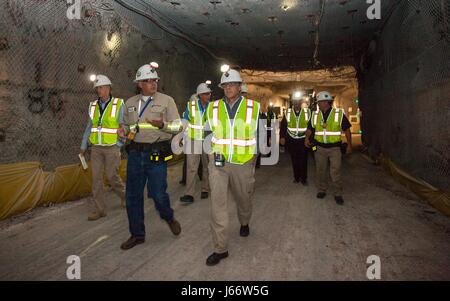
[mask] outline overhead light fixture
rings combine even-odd
[[[273,103],[271,102],[268,104],[272,107],[273,107]]]
[[[96,79],[96,75],[95,74],[91,74],[89,78],[90,80],[90,81],[94,82]]]
[[[230,70],[230,66],[226,64],[222,65],[220,70],[221,70],[222,73],[225,73],[229,71]]]
[[[294,97],[298,99],[302,97],[302,93],[303,92],[297,91],[295,92],[294,93]]]

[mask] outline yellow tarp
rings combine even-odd
[[[52,172],[43,172],[41,162],[25,162],[27,163],[0,164],[0,220],[32,209],[36,207],[51,203],[59,203],[67,201],[79,199],[90,195],[92,190],[92,177],[90,163],[88,170],[83,170],[80,164],[76,164],[58,167]],[[127,161],[122,159],[119,169],[119,174],[124,181],[126,180],[126,169]],[[182,157],[176,156],[172,164]]]
[[[432,206],[441,212],[450,217],[450,193],[448,192],[441,191],[434,187],[424,181],[415,178],[400,168],[393,162],[390,159],[383,156],[379,156],[378,160],[384,167],[394,178],[413,192],[428,202]]]

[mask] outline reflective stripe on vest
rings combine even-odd
[[[92,127],[91,132],[95,133],[96,132],[104,133],[115,134],[117,133],[117,129],[105,128],[100,128],[100,130],[99,132],[99,128],[93,128]]]
[[[196,101],[191,101],[191,113],[193,118],[195,118],[196,110]]]
[[[111,115],[109,115],[113,118],[117,117],[116,116],[117,107],[118,99],[116,98],[114,98],[112,107],[111,111]]]
[[[218,114],[219,104],[219,100],[218,100],[214,102],[213,107],[213,126],[217,126],[218,124]]]
[[[246,116],[245,123],[249,125],[252,119],[253,111],[253,100],[249,99],[247,99]]]
[[[214,137],[211,140],[212,143],[222,145],[231,145],[242,146],[244,147],[249,146],[256,145],[257,142],[255,138],[247,140],[239,139],[218,139]]]

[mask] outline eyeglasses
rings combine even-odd
[[[141,80],[137,82],[146,83],[157,83],[158,81],[158,79],[147,79],[145,80]]]
[[[236,82],[229,82],[231,83],[226,83],[222,84],[223,89],[224,88],[229,87],[236,87],[240,85],[240,83]]]

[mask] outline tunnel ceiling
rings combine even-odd
[[[381,20],[369,20],[366,15],[369,4],[364,0],[324,0],[323,13],[321,19],[322,0],[217,0],[123,0],[115,2],[123,3],[141,10],[155,22],[173,32],[180,33],[207,48],[216,56],[245,68],[260,70],[303,70],[354,64],[358,53],[365,48],[372,37],[383,25],[393,7],[400,0],[381,1]],[[317,60],[313,60],[315,49],[316,32],[320,33]]]

